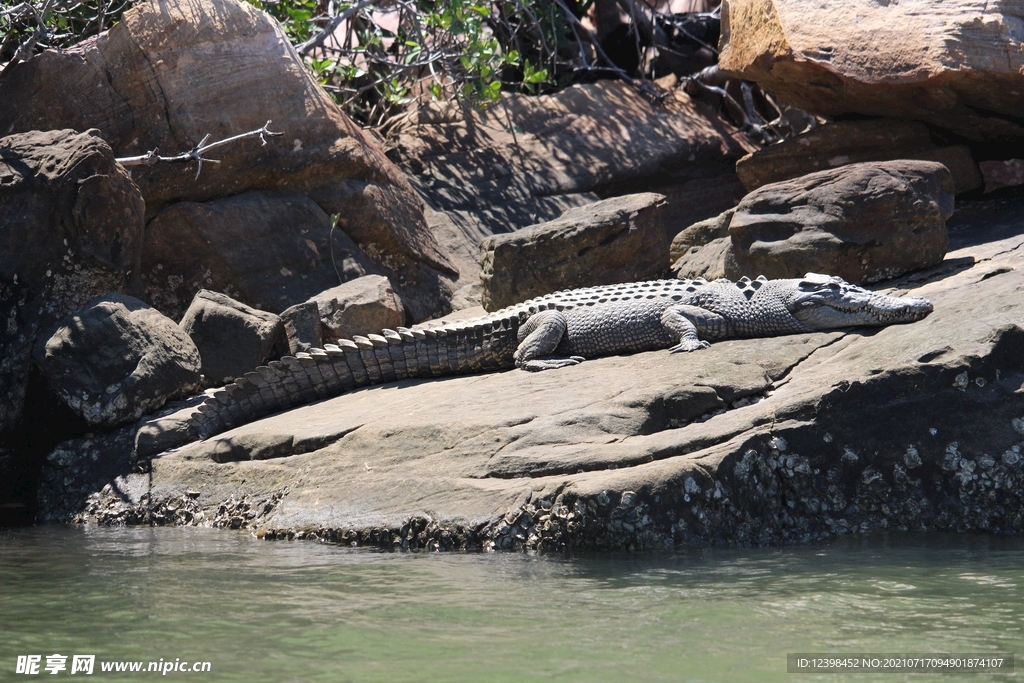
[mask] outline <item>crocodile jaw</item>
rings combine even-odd
[[[804,279],[796,281],[798,289],[787,302],[787,307],[794,316],[811,329],[822,330],[856,326],[874,326],[914,322],[923,318],[933,311],[933,306],[928,300],[921,297],[895,297],[876,293],[846,282],[839,278],[808,274]]]
[[[794,316],[810,328],[820,330],[855,326],[886,325],[919,321],[933,311],[933,305],[927,300],[920,297],[910,297],[902,298],[877,295],[878,299],[856,307],[839,306],[828,303],[814,303],[793,311]]]

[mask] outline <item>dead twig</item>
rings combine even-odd
[[[377,4],[378,0],[360,0],[359,2],[332,18],[320,33],[295,48],[300,56],[305,56],[318,47],[322,47],[324,43],[342,23],[355,16],[366,7]]]
[[[281,132],[273,132],[268,129],[272,121],[268,120],[264,126],[258,129],[226,138],[222,140],[207,144],[211,134],[205,135],[198,145],[189,151],[173,156],[161,156],[158,149],[154,149],[142,155],[114,159],[120,164],[127,167],[136,166],[152,166],[163,161],[168,163],[198,161],[196,176],[197,180],[199,176],[203,162],[220,163],[220,160],[210,159],[201,156],[212,149],[244,139],[254,137],[259,137],[263,146],[267,144],[266,137],[277,137],[285,134]]]
[[[35,16],[37,26],[28,40],[19,47],[12,58],[11,63],[16,63],[27,60],[31,55],[36,43],[44,41],[49,33],[45,23],[44,18],[49,11],[52,5],[52,0],[46,0],[40,11],[36,11],[35,7],[29,5],[29,8]]]

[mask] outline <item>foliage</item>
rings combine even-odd
[[[498,101],[502,90],[519,89],[531,92],[557,85],[558,75],[571,72],[570,43],[572,35],[559,0],[374,0],[325,6],[325,0],[248,0],[276,17],[312,72],[352,117],[366,125],[381,125],[416,98],[452,99],[484,108]],[[351,15],[318,44],[312,46],[309,41],[331,27],[333,16]],[[562,2],[574,12],[584,12],[588,4]]]
[[[50,47],[59,48],[66,47],[106,30],[137,0],[27,0],[16,2],[9,0],[0,0],[0,65],[15,59],[24,60],[37,52]]]

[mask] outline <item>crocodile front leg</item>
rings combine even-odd
[[[513,355],[517,367],[530,371],[539,371],[559,368],[580,363],[585,359],[579,356],[551,356],[562,340],[567,328],[565,316],[558,310],[548,310],[539,312],[530,317],[520,329],[518,335],[520,343]]]
[[[678,336],[680,340],[679,344],[670,348],[671,353],[690,352],[709,347],[711,343],[699,338],[701,332],[705,336],[719,337],[725,336],[727,321],[724,317],[706,309],[690,305],[679,304],[668,308],[662,313],[661,321],[665,328]]]

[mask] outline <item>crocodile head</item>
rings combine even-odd
[[[787,298],[786,307],[795,317],[811,329],[822,330],[853,326],[882,325],[912,322],[922,319],[933,310],[932,303],[921,297],[894,297],[876,293],[849,283],[838,277],[809,273],[804,278],[791,280],[792,289]]]

